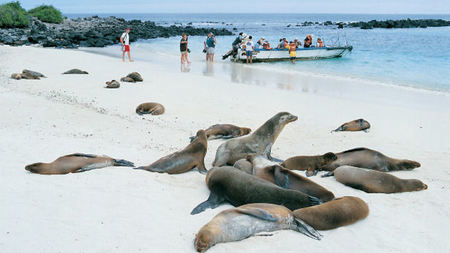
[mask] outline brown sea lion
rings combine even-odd
[[[129,77],[122,77],[120,80],[120,81],[125,82],[134,82],[132,83],[137,82],[135,80]]]
[[[319,198],[305,194],[301,192],[282,188],[272,183],[241,171],[233,167],[227,166],[222,167],[215,167],[209,171],[206,177],[206,183],[211,192],[208,199],[193,209],[191,214],[196,214],[202,212],[208,208],[215,208],[225,202],[228,202],[234,206],[239,206],[252,203],[269,203],[282,205],[293,210],[322,203]]]
[[[146,114],[159,115],[163,114],[165,111],[165,110],[164,106],[158,103],[150,102],[148,103],[143,103],[139,105],[136,109],[136,113],[140,115]]]
[[[426,190],[429,187],[421,181],[416,179],[401,179],[393,175],[383,172],[361,168],[350,166],[341,166],[326,175],[328,176],[333,174],[338,182],[351,187],[357,189],[370,193],[391,193],[406,192]]]
[[[24,76],[25,76],[30,77],[25,79],[35,79],[46,78],[46,76],[42,75],[44,74],[38,72],[25,69],[25,70],[22,71],[22,78],[24,78]],[[31,78],[32,77],[34,78]]]
[[[283,129],[290,122],[296,121],[299,118],[287,112],[280,112],[267,121],[260,127],[250,135],[230,140],[220,145],[216,153],[215,159],[213,163],[213,166],[233,165],[237,160],[244,158],[251,154],[258,155],[263,155],[269,159],[274,160],[271,156],[271,150],[272,146]]]
[[[308,177],[316,175],[318,171],[322,170],[323,167],[328,165],[337,159],[337,157],[333,152],[329,152],[323,155],[311,156],[298,156],[292,157],[284,161],[281,165],[286,168],[292,170],[300,170],[305,172]]]
[[[131,78],[133,81],[131,82],[142,82],[143,80],[142,76],[137,72],[133,72],[129,74],[125,77]]]
[[[107,81],[106,84],[107,86],[104,88],[119,88],[120,86],[120,82],[119,82],[115,80],[110,80],[112,81]]]
[[[72,69],[70,70],[69,70],[63,73],[64,74],[88,74],[88,72],[78,69]]]
[[[363,119],[357,119],[343,124],[339,127],[332,131],[332,132],[345,131],[362,131],[360,130],[367,131],[370,127],[370,123],[367,121]]]
[[[369,209],[367,204],[359,198],[350,196],[339,198],[320,205],[295,210],[293,213],[295,217],[300,219],[314,228],[318,230],[328,230],[352,224],[367,217],[369,213]]]
[[[280,166],[281,165],[268,165],[271,161],[265,162],[266,158],[259,156],[256,157],[250,154],[247,159],[251,162],[253,167],[252,174],[257,177],[265,180],[275,184],[283,188],[288,189],[299,191],[312,196],[319,198],[323,202],[329,201],[335,198],[334,194],[318,184],[313,181],[306,178]]]
[[[66,174],[71,173],[82,172],[94,169],[102,168],[110,166],[124,166],[133,167],[134,165],[133,163],[125,160],[120,159],[116,159],[106,156],[100,156],[89,154],[76,153],[57,158],[56,160],[50,163],[37,163],[31,164],[26,166],[25,169],[33,173],[44,174]]]
[[[240,170],[252,175],[253,173],[253,166],[251,162],[246,159],[241,159],[237,161],[236,161],[234,165],[232,166]]]
[[[174,174],[178,174],[186,172],[196,167],[200,173],[206,173],[207,171],[204,162],[204,158],[206,154],[207,148],[207,142],[206,135],[204,130],[198,130],[195,140],[182,150],[161,158],[148,166],[144,166],[135,168],[149,171],[154,172]]]
[[[229,139],[249,134],[252,130],[250,128],[240,127],[230,124],[218,124],[211,126],[206,130],[205,129],[208,140],[219,139]],[[190,137],[192,141],[194,137]]]
[[[17,73],[13,73],[12,75],[11,73],[11,78],[14,79],[18,80],[22,79],[22,78],[21,74]]]
[[[285,230],[290,229],[304,234],[315,239],[320,240],[322,236],[313,228],[300,219],[294,217],[292,211],[283,206],[263,203],[257,203],[255,204],[249,204],[238,207],[225,210],[216,215],[212,220],[202,227],[196,236],[194,244],[195,248],[199,252],[204,252],[213,246],[219,243],[238,241],[245,239],[261,232],[270,232],[280,230]]]
[[[421,166],[421,164],[415,161],[408,160],[404,160],[391,158],[377,151],[366,148],[357,148],[349,150],[340,153],[336,153],[337,159],[329,164],[321,168],[321,170],[332,171],[340,166],[347,165],[363,168],[382,171],[387,172],[387,171],[410,170]]]

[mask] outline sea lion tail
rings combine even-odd
[[[309,237],[317,240],[321,240],[322,236],[319,232],[302,220],[298,218],[295,218],[296,225],[296,230],[301,233]]]
[[[114,166],[121,166],[130,167],[134,167],[134,163],[126,160],[120,159],[114,159]]]
[[[308,198],[310,202],[310,206],[312,206],[319,205],[323,203],[319,198],[309,195]]]
[[[191,211],[191,215],[194,215],[202,212],[209,208],[213,209],[220,205],[224,200],[225,199],[221,198],[212,192],[211,191],[210,195],[207,200],[203,202],[198,205]]]

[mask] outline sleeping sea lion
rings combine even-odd
[[[342,124],[341,126],[331,132],[346,131],[362,131],[360,130],[367,131],[370,127],[370,123],[367,121],[363,119],[358,119]]]
[[[225,210],[216,215],[212,220],[202,227],[196,236],[194,246],[197,251],[203,253],[211,247],[219,243],[238,241],[242,240],[261,232],[270,232],[278,230],[283,230],[290,229],[304,234],[315,239],[320,240],[321,236],[316,230],[300,219],[294,217],[292,211],[283,206],[263,203],[258,203],[254,204],[249,204],[238,207]]]
[[[100,156],[89,154],[76,153],[57,158],[56,160],[50,163],[37,163],[31,164],[26,166],[25,169],[33,173],[44,174],[66,174],[71,173],[82,172],[94,169],[102,168],[110,166],[124,166],[133,167],[134,165],[133,163],[125,160],[120,159],[116,159],[106,156]]]
[[[88,74],[88,72],[78,69],[72,69],[70,70],[69,70],[63,73],[64,74]]]
[[[247,159],[252,163],[253,167],[252,174],[257,177],[265,180],[275,184],[283,188],[288,189],[294,190],[319,198],[323,202],[329,201],[335,198],[334,194],[318,184],[311,180],[296,173],[284,168],[278,164],[272,165],[268,165],[271,161],[265,162],[266,158],[259,156],[256,157],[251,155]]]
[[[127,80],[127,82],[142,82],[143,80],[142,76],[137,72],[133,72],[129,74],[125,77],[121,79]],[[126,79],[129,78],[131,79]]]
[[[337,159],[337,157],[333,152],[329,152],[323,155],[311,156],[298,156],[292,157],[284,161],[281,165],[286,168],[290,170],[300,170],[305,172],[308,177],[316,175],[319,170],[322,170],[323,167],[329,164]]]
[[[336,153],[337,159],[329,164],[321,168],[321,170],[332,171],[340,166],[347,165],[363,168],[382,171],[387,172],[387,171],[410,170],[421,166],[421,164],[415,161],[408,160],[404,160],[391,158],[377,151],[366,148],[357,148],[349,150],[340,153]]]
[[[367,217],[369,213],[369,209],[367,204],[359,198],[350,196],[339,198],[320,205],[300,209],[293,211],[294,216],[302,220],[317,230],[328,230],[352,224]]]
[[[429,187],[421,181],[416,179],[401,179],[393,175],[383,172],[361,168],[350,166],[341,166],[326,175],[327,176],[334,175],[337,181],[345,185],[370,193],[391,193],[406,192],[426,190]]]
[[[293,210],[322,203],[318,198],[305,194],[301,192],[282,188],[274,184],[241,171],[233,167],[227,166],[223,167],[215,167],[209,171],[206,177],[206,183],[211,192],[208,199],[193,209],[191,214],[196,214],[202,212],[208,208],[215,208],[225,202],[228,202],[234,206],[239,206],[244,204],[257,203],[269,203],[282,205]]]
[[[204,130],[199,130],[197,133],[196,138],[186,147],[182,150],[161,158],[148,166],[139,167],[135,168],[149,171],[154,172],[174,174],[178,174],[186,172],[196,167],[200,173],[206,173],[207,171],[204,162],[204,158],[206,154],[207,148],[207,142],[206,135]]]
[[[30,77],[25,79],[35,79],[46,78],[46,76],[42,75],[44,74],[38,72],[25,69],[22,72],[22,78],[24,78],[24,76]]]
[[[120,86],[120,82],[119,82],[115,80],[110,80],[112,81],[107,81],[106,84],[107,86],[104,88],[119,88]]]
[[[151,102],[149,103],[143,103],[139,105],[136,109],[136,113],[140,115],[146,114],[159,115],[163,114],[165,111],[165,110],[164,106],[158,103]]]
[[[218,124],[211,126],[206,130],[205,129],[208,140],[219,139],[228,139],[232,138],[246,135],[250,133],[251,129],[250,128],[240,127],[230,124]],[[194,137],[190,137],[192,141]]]
[[[296,121],[299,118],[287,112],[280,112],[267,121],[260,127],[250,135],[230,140],[220,145],[217,151],[213,165],[214,166],[218,167],[226,165],[233,165],[238,160],[244,158],[251,154],[258,155],[263,155],[272,161],[271,150],[272,146],[283,129],[290,122]]]

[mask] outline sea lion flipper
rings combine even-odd
[[[323,203],[319,198],[309,195],[308,194],[308,198],[310,202],[311,206],[319,205]]]
[[[190,142],[191,143],[194,141],[195,137],[196,136],[191,136],[190,138],[189,136]]]
[[[317,240],[321,240],[322,235],[316,230],[312,227],[300,219],[296,218],[295,219],[296,225],[296,230],[301,233],[309,237]]]
[[[287,172],[286,171],[282,171],[279,166],[274,166],[274,180],[275,184],[283,188],[288,189],[289,189],[289,176]]]
[[[213,209],[220,205],[220,204],[224,202],[224,198],[223,198],[219,196],[213,192],[211,192],[207,200],[201,203],[197,206],[191,211],[191,215],[194,215],[202,212],[209,208]]]
[[[324,174],[320,177],[327,177],[334,176],[334,171],[330,171],[330,172]]]
[[[114,159],[114,166],[121,166],[130,167],[134,167],[134,163],[123,159]]]
[[[306,176],[308,177],[315,176],[318,172],[317,170],[309,168],[309,169],[305,171]]]
[[[267,221],[276,222],[277,220],[274,216],[265,210],[264,209],[256,208],[249,209],[245,208],[237,208],[236,211],[240,213],[244,214]]]
[[[221,136],[221,139],[229,139],[233,138],[233,135],[225,135]]]

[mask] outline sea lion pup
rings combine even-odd
[[[370,123],[367,121],[363,119],[357,119],[343,124],[339,127],[334,130],[330,131],[332,132],[345,131],[360,131],[362,130],[367,132],[370,127]]]
[[[311,156],[298,156],[292,157],[284,161],[281,165],[286,168],[292,170],[300,170],[305,172],[308,177],[316,175],[318,171],[322,170],[323,167],[328,165],[334,161],[337,160],[337,156],[333,152],[329,152],[323,155]]]
[[[406,192],[426,190],[429,187],[421,181],[416,179],[401,179],[393,175],[383,172],[350,166],[340,166],[332,172],[326,174],[326,176],[334,175],[337,181],[345,185],[370,193],[389,193]]]
[[[88,74],[88,72],[78,69],[72,69],[70,70],[69,70],[61,74]]]
[[[251,175],[253,174],[253,166],[251,162],[246,159],[241,159],[237,161],[236,161],[233,167],[238,169]]]
[[[261,232],[270,232],[278,230],[283,230],[290,229],[304,234],[314,239],[320,240],[321,236],[316,230],[299,218],[294,217],[292,211],[283,206],[263,203],[257,203],[255,204],[249,204],[238,207],[225,210],[216,215],[212,220],[202,227],[196,236],[194,244],[195,248],[198,252],[204,252],[211,247],[219,243],[238,241],[245,239]]]
[[[219,139],[228,139],[232,138],[246,135],[250,133],[251,129],[250,128],[240,127],[230,124],[216,124],[212,126],[205,130],[208,140]],[[192,141],[194,137],[190,137]]]
[[[82,172],[94,169],[102,168],[112,166],[122,166],[133,167],[134,165],[132,162],[120,159],[116,159],[106,156],[100,156],[89,154],[76,153],[57,158],[56,160],[50,163],[37,163],[31,164],[26,166],[25,169],[33,173],[44,174],[66,174],[71,173]]]
[[[214,166],[218,167],[226,165],[233,165],[238,159],[246,158],[248,154],[263,155],[272,161],[271,150],[272,146],[283,129],[285,125],[298,119],[298,117],[286,112],[280,112],[267,121],[260,127],[250,135],[230,140],[220,145],[217,151],[213,165]]]
[[[339,198],[320,205],[300,209],[293,211],[294,217],[302,220],[317,230],[328,230],[352,224],[367,217],[369,213],[369,209],[367,204],[359,198],[350,196]]]
[[[387,172],[387,171],[410,170],[421,166],[421,164],[415,161],[408,160],[404,160],[391,158],[377,151],[366,148],[356,148],[354,149],[348,150],[340,153],[336,153],[337,159],[331,163],[321,168],[323,169],[321,170],[332,171],[338,167],[345,165],[348,165],[363,168],[382,171]]]
[[[209,171],[206,177],[206,183],[211,192],[207,200],[200,204],[192,210],[191,214],[196,214],[202,212],[208,208],[215,208],[225,202],[228,202],[234,206],[239,206],[252,203],[269,203],[282,205],[292,210],[314,205],[322,203],[318,198],[305,194],[301,192],[282,188],[265,180],[255,177],[228,165],[223,167],[215,167]]]
[[[326,202],[331,200],[335,198],[334,194],[318,184],[311,180],[296,173],[284,168],[277,164],[265,166],[271,161],[266,162],[266,158],[259,156],[256,157],[250,154],[247,159],[252,162],[253,168],[252,174],[257,177],[265,180],[275,184],[283,188],[288,189],[294,190],[319,198],[322,202]]]
[[[206,154],[207,148],[207,142],[206,135],[204,130],[199,130],[196,135],[196,138],[186,147],[182,150],[161,158],[148,166],[135,168],[149,171],[154,172],[174,174],[178,174],[186,172],[196,167],[200,173],[206,173],[207,171],[204,162],[204,158]]]
[[[140,115],[146,114],[159,115],[163,114],[165,111],[165,110],[164,106],[158,103],[151,102],[149,103],[143,103],[139,105],[136,109],[136,113]],[[196,138],[194,137],[193,137],[194,139]]]
[[[120,82],[119,82],[115,80],[110,80],[112,81],[107,81],[106,84],[107,86],[104,88],[119,88],[120,86]]]

